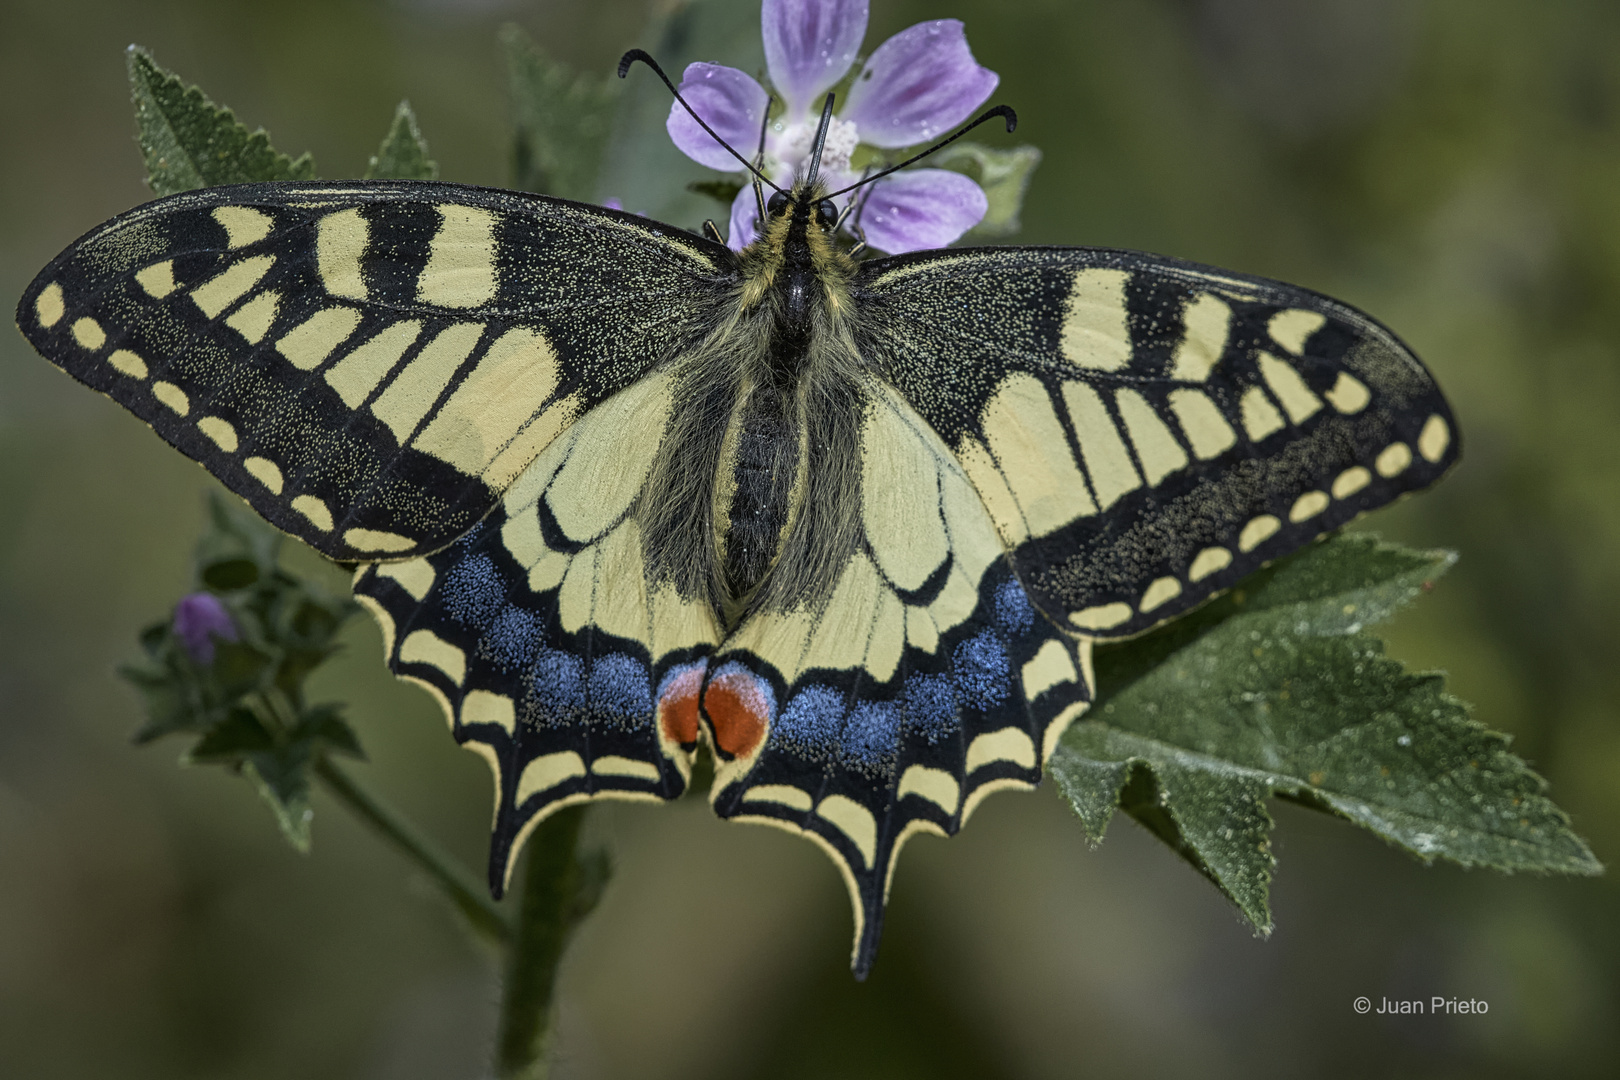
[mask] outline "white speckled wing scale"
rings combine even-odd
[[[1454,463],[1461,447],[1449,406],[1419,360],[1386,328],[1346,305],[1296,287],[1145,254],[1097,249],[1016,248],[924,253],[865,265],[858,300],[875,313],[869,324],[891,380],[952,449],[994,520],[1020,580],[1041,613],[1071,634],[1098,639],[1130,636],[1191,608],[1258,567],[1369,510],[1434,482]]]

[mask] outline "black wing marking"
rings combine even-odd
[[[149,422],[165,439],[210,470],[270,521],[337,560],[403,558],[444,547],[485,515],[506,486],[571,421],[648,371],[704,330],[707,291],[732,258],[721,246],[641,218],[555,199],[441,183],[381,182],[364,184],[281,183],[215,188],[161,199],[121,215],[76,242],[39,274],[19,302],[18,326],[43,355]]]
[[[1263,564],[1358,515],[1437,480],[1457,460],[1460,439],[1448,405],[1419,360],[1389,330],[1346,305],[1293,286],[1144,254],[1095,249],[1015,248],[925,253],[864,264],[860,281],[869,352],[885,364],[885,373],[953,449],[983,498],[1037,607],[1071,632],[1099,638],[1126,637],[1188,609]]]

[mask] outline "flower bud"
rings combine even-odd
[[[213,593],[197,592],[182,598],[176,606],[173,621],[173,630],[192,659],[202,665],[212,664],[215,654],[215,639],[234,641],[239,640],[239,634],[224,604]]]

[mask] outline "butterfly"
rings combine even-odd
[[[1460,451],[1455,422],[1431,375],[1393,333],[1351,307],[1295,286],[1138,252],[1068,247],[959,248],[856,261],[835,239],[839,214],[812,172],[771,195],[759,237],[745,250],[639,216],[538,195],[435,182],[275,182],[192,191],[139,206],[90,231],[48,265],[22,295],[17,323],[42,355],[137,415],[281,529],[356,570],[353,591],[381,625],[389,667],[437,699],[458,742],[488,760],[497,788],[489,883],[498,897],[528,834],[550,811],[596,798],[669,801],[687,790],[700,746],[713,756],[712,807],[723,818],[776,825],[815,841],[839,867],[854,902],[854,971],[870,969],[899,850],[916,833],[954,834],[990,792],[1035,787],[1059,737],[1093,698],[1092,646],[1138,634],[1197,605],[1262,565],[1445,473]]]

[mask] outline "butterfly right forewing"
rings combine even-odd
[[[1391,332],[1358,311],[1304,289],[1151,255],[1098,249],[1014,248],[925,253],[866,264],[861,285],[873,315],[867,328],[885,372],[952,448],[996,522],[1017,573],[1039,609],[1070,633],[1099,639],[1129,636],[1186,610],[1265,563],[1362,513],[1436,481],[1456,460],[1460,444],[1449,408],[1427,370]]]

